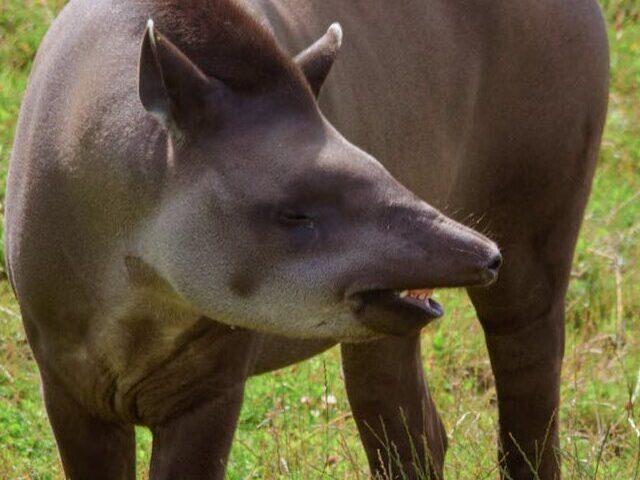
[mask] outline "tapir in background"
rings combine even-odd
[[[559,479],[558,436],[559,383],[564,341],[563,304],[575,245],[596,162],[607,104],[608,46],[601,12],[593,0],[72,0],[53,24],[38,52],[21,110],[9,172],[6,202],[6,249],[9,277],[19,302],[28,339],[40,369],[45,403],[67,477],[74,480],[135,479],[134,425],[147,425],[153,433],[151,479],[222,479],[247,378],[297,362],[340,342],[348,395],[373,474],[379,478],[442,478],[447,439],[422,372],[419,329],[444,311],[431,295],[433,288],[466,286],[484,330],[496,383],[500,421],[499,454],[504,476],[515,479]],[[456,211],[459,218],[478,217],[493,241],[441,214]]]

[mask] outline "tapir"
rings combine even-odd
[[[428,389],[421,362],[420,329],[444,313],[432,289],[466,287],[483,328],[496,384],[499,418],[498,459],[506,479],[559,479],[558,406],[564,335],[564,302],[574,248],[597,159],[607,104],[608,46],[601,12],[593,0],[71,0],[51,27],[38,52],[21,109],[8,175],[5,227],[7,269],[41,376],[44,402],[68,479],[135,479],[134,425],[147,425],[153,433],[150,479],[223,479],[246,378],[309,358],[339,342],[348,396],[374,478],[442,478],[447,438]]]

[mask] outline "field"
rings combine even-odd
[[[567,304],[567,341],[562,393],[561,442],[565,479],[640,479],[640,4],[635,0],[608,0],[603,3],[610,31],[612,76],[609,117],[599,166],[578,247]],[[305,363],[250,380],[228,469],[229,479],[367,479],[366,463],[350,413],[341,377],[339,351],[334,349]],[[450,440],[445,476],[450,479],[496,478],[495,433],[496,429],[495,390],[481,330],[466,299],[456,292],[438,293],[448,312],[445,318],[426,328],[423,337],[424,362],[434,398],[444,419]],[[0,479],[62,479],[61,468],[40,397],[38,374],[22,329],[18,309],[3,274],[0,289]],[[16,117],[34,53],[47,26],[64,3],[60,0],[0,0],[0,199],[4,198],[4,185]],[[149,431],[138,429],[140,478],[146,478],[150,439]]]

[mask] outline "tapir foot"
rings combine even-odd
[[[42,376],[44,397],[47,413],[54,432],[66,478],[77,480],[135,480],[135,438],[133,426],[108,422],[92,415],[69,395],[62,386],[43,372]]]
[[[420,336],[416,334],[408,337],[391,337],[368,343],[342,345],[342,350],[345,379],[349,399],[374,478],[393,479],[397,478],[412,479],[442,479],[444,458],[447,446],[446,434],[429,393],[422,366],[420,352]]]

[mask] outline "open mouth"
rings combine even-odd
[[[413,290],[393,291],[394,294],[401,303],[418,308],[425,312],[430,318],[440,318],[444,313],[443,307],[436,301],[432,297],[434,290],[432,289],[411,289]]]
[[[438,302],[433,299],[433,294],[434,290],[429,288],[421,288],[419,289],[395,290],[388,289],[372,290],[361,292],[357,295],[358,301],[356,310],[361,312],[371,307],[384,307],[385,310],[397,314],[403,314],[413,318],[420,317],[430,320],[441,317],[444,313],[444,309]]]
[[[362,323],[371,329],[384,334],[397,335],[405,335],[419,330],[430,322],[444,315],[444,310],[440,304],[433,299],[433,289],[427,288],[402,290],[398,289],[380,289],[361,291],[351,296],[353,301],[352,308]]]

